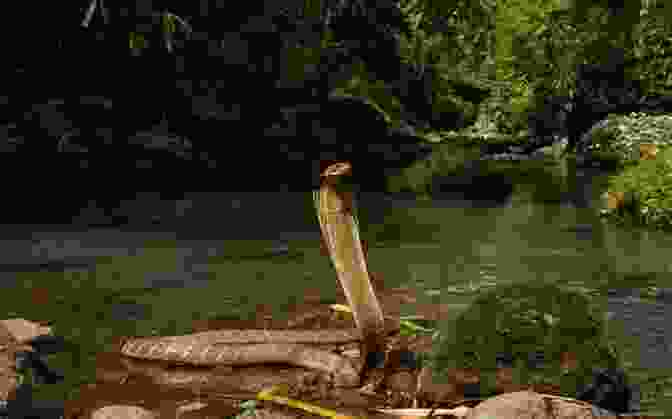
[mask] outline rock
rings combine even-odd
[[[415,375],[411,371],[405,370],[407,371],[401,370],[395,372],[386,378],[385,385],[387,389],[394,391],[407,393],[411,393],[415,391],[417,386],[416,381],[417,381]]]
[[[482,402],[468,412],[465,418],[470,419],[589,419],[594,418],[590,405],[552,396],[545,396],[532,392],[522,391],[520,392],[506,393],[486,400]]]
[[[11,394],[17,392],[19,385],[19,374],[24,367],[32,366],[37,356],[33,354],[34,349],[30,345],[31,342],[40,336],[47,336],[51,334],[51,329],[34,322],[23,319],[6,319],[0,321],[0,400],[8,400]],[[39,370],[45,364],[40,364],[35,372],[36,377],[41,377],[50,374],[45,374],[44,368]]]
[[[138,406],[118,405],[111,405],[98,409],[91,414],[91,419],[156,419],[157,415],[152,412]]]
[[[339,388],[332,388],[330,394],[333,399],[338,400],[339,406],[345,406],[357,408],[366,408],[370,407],[371,401],[359,389]]]
[[[35,322],[23,319],[7,319],[3,320],[0,320],[0,327],[5,328],[18,343],[24,344],[37,337],[43,335],[50,335],[52,332],[50,327],[43,326]]]
[[[176,419],[181,419],[190,412],[196,412],[205,408],[208,406],[206,403],[195,401],[178,407],[177,410]]]

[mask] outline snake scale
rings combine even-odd
[[[336,386],[352,386],[358,382],[358,370],[349,359],[323,349],[315,348],[308,348],[308,345],[328,345],[341,344],[360,341],[360,332],[356,329],[314,330],[253,330],[225,330],[209,331],[181,336],[130,339],[123,342],[120,352],[126,357],[148,360],[166,361],[172,364],[187,364],[197,366],[240,366],[263,363],[285,363],[333,374]]]
[[[315,194],[314,199],[321,229],[340,282],[345,292],[357,329],[343,330],[230,330],[210,331],[184,336],[130,339],[122,344],[121,353],[128,357],[200,365],[240,365],[263,362],[287,362],[291,364],[333,372],[345,373],[349,378],[345,381],[353,381],[358,374],[348,360],[325,350],[308,349],[305,344],[338,344],[363,341],[363,353],[367,354],[382,347],[382,339],[385,329],[385,319],[369,278],[365,258],[359,237],[357,221],[353,214],[354,202],[350,196],[338,192],[336,179],[351,172],[351,166],[348,162],[330,165],[321,175],[320,190]]]
[[[180,336],[141,338],[134,338],[126,340],[121,347],[121,353],[126,356],[134,358],[178,362],[197,365],[218,365],[236,363],[233,357],[232,346],[272,344],[281,345],[289,345],[304,344],[308,345],[341,344],[360,341],[360,332],[356,329],[314,330],[227,330],[209,331]]]

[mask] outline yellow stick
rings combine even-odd
[[[342,415],[335,411],[301,401],[278,395],[273,394],[274,388],[269,389],[260,391],[257,395],[257,399],[262,400],[272,401],[276,403],[285,405],[325,417],[336,419],[358,419],[348,415]]]
[[[352,197],[338,191],[335,187],[339,177],[351,173],[351,167],[349,163],[338,163],[328,167],[321,175],[321,186],[314,198],[323,237],[333,263],[349,304],[352,310],[355,322],[365,340],[368,344],[382,336],[384,328],[384,317],[371,283],[364,254],[360,240],[357,220],[354,214],[354,201]],[[361,354],[366,357],[366,352]]]

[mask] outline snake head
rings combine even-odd
[[[329,166],[322,172],[321,177],[329,177],[340,176],[350,174],[352,170],[352,165],[348,162],[339,162],[333,164]]]

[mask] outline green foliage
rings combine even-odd
[[[624,192],[629,198],[629,207],[636,212],[635,218],[625,217],[618,208],[604,208],[601,213],[610,220],[619,223],[632,221],[660,229],[670,229],[672,225],[672,135],[672,117],[665,115],[652,115],[632,113],[627,116],[610,116],[611,123],[604,130],[596,130],[592,138],[593,146],[591,151],[603,155],[611,155],[624,166],[624,170],[610,179],[609,190],[613,192]],[[656,160],[639,161],[639,147],[641,143],[657,144],[659,151]]]
[[[531,104],[531,88],[524,75],[517,79],[512,79],[512,76],[509,77],[510,81],[506,88],[501,89],[499,95],[494,102],[494,121],[499,131],[506,134],[514,134],[527,128],[527,116],[532,107]]]
[[[499,131],[508,134],[514,134],[527,128],[527,115],[531,108],[534,85],[528,80],[538,80],[536,70],[539,59],[538,48],[533,48],[529,43],[535,42],[539,33],[545,29],[547,15],[558,7],[555,1],[527,1],[507,0],[499,3],[496,12],[495,43],[493,51],[495,66],[495,76],[498,81],[503,82],[503,86],[498,90],[497,97],[493,99],[489,105],[490,117]]]
[[[417,45],[414,38],[418,37],[431,39],[436,34],[441,34],[440,44],[441,54],[430,54],[436,56],[441,55],[437,62],[456,64],[461,63],[472,71],[480,68],[482,63],[489,59],[493,39],[491,35],[494,28],[493,14],[496,6],[496,0],[403,0],[398,3],[401,10],[413,24],[413,33],[408,42],[412,45]],[[408,54],[404,56],[413,56],[413,54]],[[402,46],[405,41],[402,38]]]
[[[497,9],[496,16],[496,46],[495,50],[497,67],[497,78],[500,80],[513,80],[515,76],[513,72],[512,64],[514,60],[513,51],[513,46],[516,39],[516,35],[523,34],[533,34],[539,30],[543,25],[543,18],[551,10],[556,7],[555,2],[545,0],[535,1],[502,0]]]
[[[438,95],[435,97],[433,109],[437,115],[449,115],[453,112],[458,112],[464,115],[464,117],[468,125],[476,120],[478,107],[470,102],[462,100],[458,97],[454,95],[448,95],[442,96]],[[437,124],[437,128],[440,129],[442,128],[441,120]],[[446,121],[447,125],[452,125],[453,121]]]
[[[303,85],[306,81],[319,76],[318,66],[323,56],[322,52],[320,48],[308,47],[297,45],[289,45],[282,51],[280,73],[279,77],[282,84],[298,86]]]
[[[596,130],[593,133],[591,150],[618,153],[619,157],[626,162],[630,162],[639,160],[638,145],[644,143],[651,143],[660,146],[667,146],[672,145],[672,117],[668,115],[650,115],[643,113],[632,113],[626,116],[620,115],[608,115],[610,121],[606,129]]]
[[[585,62],[602,62],[613,48],[627,48],[630,32],[627,28],[632,28],[634,24],[630,18],[622,19],[617,15],[610,15],[605,3],[594,3],[582,2],[569,9],[564,9],[554,2],[520,2],[510,1],[511,7],[504,10],[497,16],[502,23],[503,39],[498,47],[499,56],[507,57],[509,53],[512,58],[503,60],[498,75],[507,79],[519,80],[521,75],[526,75],[535,97],[542,97],[550,95],[571,96],[574,90],[574,77],[576,65]]]
[[[158,23],[161,27],[160,33],[162,34],[164,45],[169,52],[173,53],[174,41],[175,35],[180,31],[184,32],[188,37],[192,34],[192,29],[188,22],[183,18],[166,10],[161,11],[152,11],[151,15]],[[84,17],[81,24],[84,28],[89,27],[96,12],[102,16],[103,22],[106,25],[110,23],[110,13],[109,8],[105,6],[103,0],[91,0],[88,6]],[[128,33],[129,43],[129,48],[133,55],[139,55],[149,46],[151,42],[148,36],[152,29],[144,27],[142,31],[132,31]]]
[[[583,41],[577,28],[571,24],[566,13],[561,11],[548,14],[543,23],[530,33],[520,33],[515,36],[515,41],[512,51],[515,57],[512,64],[516,74],[524,74],[531,83],[531,88],[535,94],[543,96],[548,93],[563,95],[570,95],[573,89],[575,63],[579,60],[580,47]]]
[[[482,9],[474,8],[474,2],[455,1],[438,4],[421,0],[400,1],[399,9],[408,25],[409,31],[399,38],[399,51],[403,60],[415,64],[421,71],[426,64],[442,70],[446,68],[455,69],[455,52],[474,49],[476,44],[487,40],[481,36],[471,32],[478,31],[477,24],[469,20],[475,14],[484,18],[488,16]],[[329,59],[331,49],[348,48],[349,42],[337,43],[333,33],[328,28],[321,36],[322,42],[309,48],[305,45],[290,45],[283,56],[282,77],[286,83],[298,86],[321,77],[330,77],[328,85],[335,89],[334,93],[366,97],[381,108],[394,121],[399,120],[403,113],[402,101],[393,95],[391,86],[378,80],[366,63],[366,58],[356,59],[342,68],[339,74],[335,75],[333,71],[320,71],[320,64]],[[445,112],[466,111],[468,120],[474,118],[477,109],[465,102],[450,87],[450,83],[440,74],[435,74],[432,85],[433,100],[436,105],[433,110],[437,116]],[[435,14],[446,7],[450,9],[450,17],[442,28],[434,23],[442,17]],[[471,61],[483,60],[487,55],[487,51],[480,55],[471,53],[466,55]],[[342,12],[346,13],[348,8],[344,4]],[[355,0],[350,6],[354,7],[359,3]]]
[[[632,194],[633,198],[637,201],[634,206],[639,213],[636,221],[654,229],[672,230],[672,148],[663,148],[655,160],[642,161],[637,164],[631,165],[618,175],[610,178],[609,191],[619,191]],[[601,214],[615,221],[621,223],[625,221],[619,212],[614,209],[604,209]]]
[[[636,28],[636,39],[632,53],[636,63],[630,70],[637,78],[643,82],[643,86],[646,91],[668,94],[672,91],[672,32],[672,8],[669,2],[660,2],[650,7],[645,7],[640,11],[641,19]]]
[[[252,417],[256,415],[257,404],[258,406],[257,400],[247,400],[239,404],[240,406],[241,412],[236,415],[231,417],[233,419],[242,419],[248,417]]]
[[[541,379],[558,379],[561,375],[560,356],[562,352],[569,351],[574,352],[582,363],[578,370],[585,368],[615,366],[620,362],[620,356],[608,341],[604,323],[604,314],[588,297],[578,292],[563,289],[553,284],[541,282],[502,285],[476,299],[466,311],[447,325],[434,349],[433,372],[438,373],[447,368],[477,367],[484,376],[493,375],[496,370],[496,356],[500,353],[509,353],[522,362],[517,364],[523,382],[534,378],[524,364],[532,352],[542,352],[548,363],[541,371],[534,372]],[[570,395],[576,388],[574,383],[564,388]]]
[[[146,37],[142,34],[134,32],[129,32],[129,48],[134,56],[140,55],[144,49],[145,49],[149,46],[149,42]]]
[[[389,89],[384,82],[377,80],[367,72],[365,66],[360,63],[352,67],[352,73],[351,78],[342,82],[335,88],[334,93],[341,95],[349,95],[367,98],[370,102],[384,114],[388,122],[400,120],[402,106],[397,98],[390,93]]]
[[[414,0],[400,1],[400,7],[411,23],[411,35],[400,38],[400,53],[405,61],[414,63],[420,67],[430,66],[437,71],[432,80],[433,108],[435,128],[440,129],[453,124],[451,120],[442,125],[445,116],[457,112],[464,113],[467,122],[474,122],[478,109],[454,88],[455,83],[460,84],[469,79],[485,79],[490,71],[488,62],[492,41],[492,12],[494,4],[486,2],[464,1],[441,2]],[[464,77],[469,73],[473,77]]]

